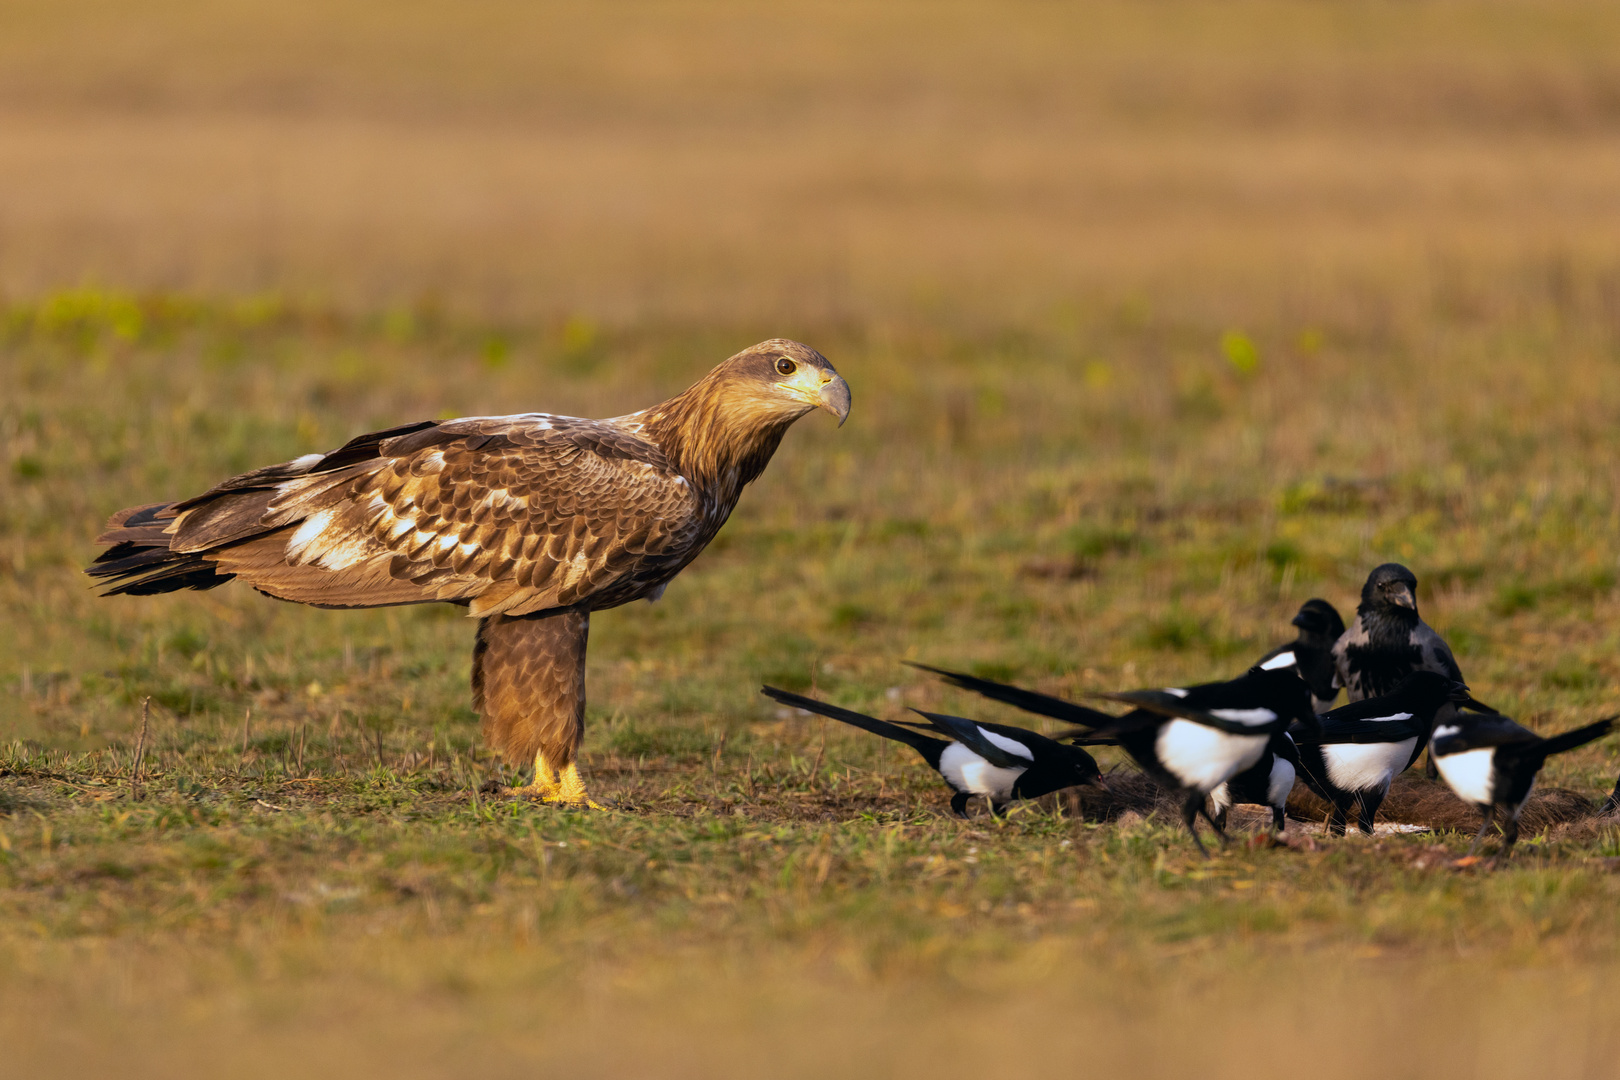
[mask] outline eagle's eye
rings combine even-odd
[[[785,357],[781,357],[776,361],[775,368],[780,374],[785,376],[793,374],[797,366],[793,360]]]

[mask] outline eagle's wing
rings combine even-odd
[[[272,596],[323,606],[350,607],[432,601],[470,601],[473,615],[522,614],[594,601],[625,602],[665,581],[692,557],[705,524],[700,497],[652,443],[607,423],[537,415],[456,420],[363,436],[336,452],[241,476],[176,507],[170,551],[200,555]]]

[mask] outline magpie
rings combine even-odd
[[[1224,832],[1230,807],[1239,804],[1270,807],[1272,813],[1272,829],[1277,833],[1284,833],[1286,804],[1295,782],[1299,760],[1297,746],[1287,732],[1273,734],[1258,763],[1210,791],[1208,798],[1211,822],[1219,831]]]
[[[1290,668],[1298,672],[1311,689],[1314,709],[1319,713],[1328,711],[1339,694],[1339,687],[1334,678],[1335,672],[1333,647],[1346,630],[1339,612],[1329,601],[1317,597],[1307,601],[1291,621],[1300,631],[1294,642],[1279,646],[1261,658],[1256,665],[1264,669]]]
[[[965,818],[967,804],[974,795],[985,797],[993,814],[1013,800],[1035,798],[1068,787],[1089,783],[1106,789],[1095,759],[1082,748],[1069,746],[1026,729],[976,721],[914,709],[942,739],[913,730],[911,726],[892,723],[766,685],[760,692],[781,703],[839,721],[912,747],[952,787],[951,812]]]
[[[1407,769],[1426,743],[1438,712],[1446,704],[1473,704],[1463,684],[1433,671],[1420,670],[1408,674],[1391,693],[1354,702],[1320,716],[1320,732],[1315,735],[1301,731],[1297,735],[1300,777],[1309,788],[1334,807],[1327,826],[1332,836],[1344,836],[1350,809],[1357,808],[1357,825],[1363,834],[1372,835],[1375,817],[1396,775]]]
[[[1458,796],[1482,810],[1483,822],[1467,855],[1472,856],[1483,841],[1494,820],[1500,817],[1503,842],[1498,857],[1507,857],[1516,841],[1520,814],[1547,757],[1577,748],[1608,734],[1617,717],[1610,717],[1545,739],[1500,713],[1458,713],[1453,720],[1435,726],[1429,747],[1442,778]]]
[[[958,672],[915,664],[960,687],[1028,711],[1110,734],[1155,783],[1181,796],[1182,817],[1200,853],[1208,855],[1197,833],[1196,818],[1201,813],[1224,841],[1224,828],[1216,825],[1206,805],[1206,797],[1222,784],[1259,763],[1272,738],[1298,719],[1308,730],[1317,724],[1307,686],[1292,670],[1252,670],[1231,681],[1096,696],[1136,706],[1130,712],[1116,716],[1054,697]]]

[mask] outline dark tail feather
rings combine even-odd
[[[908,661],[911,666],[939,675],[947,682],[1038,715],[1042,715],[1091,728],[1109,729],[1117,724],[1118,718],[1109,714],[1051,696],[959,672],[955,672]]]
[[[1598,810],[1598,816],[1606,816],[1614,813],[1620,809],[1620,778],[1617,779],[1614,789]]]
[[[1620,717],[1609,717],[1585,726],[1555,735],[1542,742],[1537,749],[1543,756],[1550,756],[1577,748],[1608,734],[1615,720]]]
[[[84,571],[91,577],[105,580],[112,586],[103,595],[149,595],[185,589],[211,589],[232,580],[234,575],[219,573],[216,566],[196,553],[176,553],[169,549],[170,536],[165,531],[175,516],[175,504],[150,504],[122,510],[109,519],[106,531],[97,539],[97,543],[112,545]]]
[[[783,704],[834,719],[880,736],[909,745],[933,763],[937,761],[938,755],[948,743],[905,727],[770,686],[762,686],[761,693]]]

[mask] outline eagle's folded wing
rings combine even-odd
[[[656,587],[694,556],[704,528],[701,498],[652,443],[607,423],[542,415],[459,420],[363,436],[330,455],[310,457],[239,477],[177,507],[168,547],[177,554],[195,554],[273,596],[332,608],[434,601],[469,601],[474,615],[523,614],[592,601],[592,607],[624,602]]]

